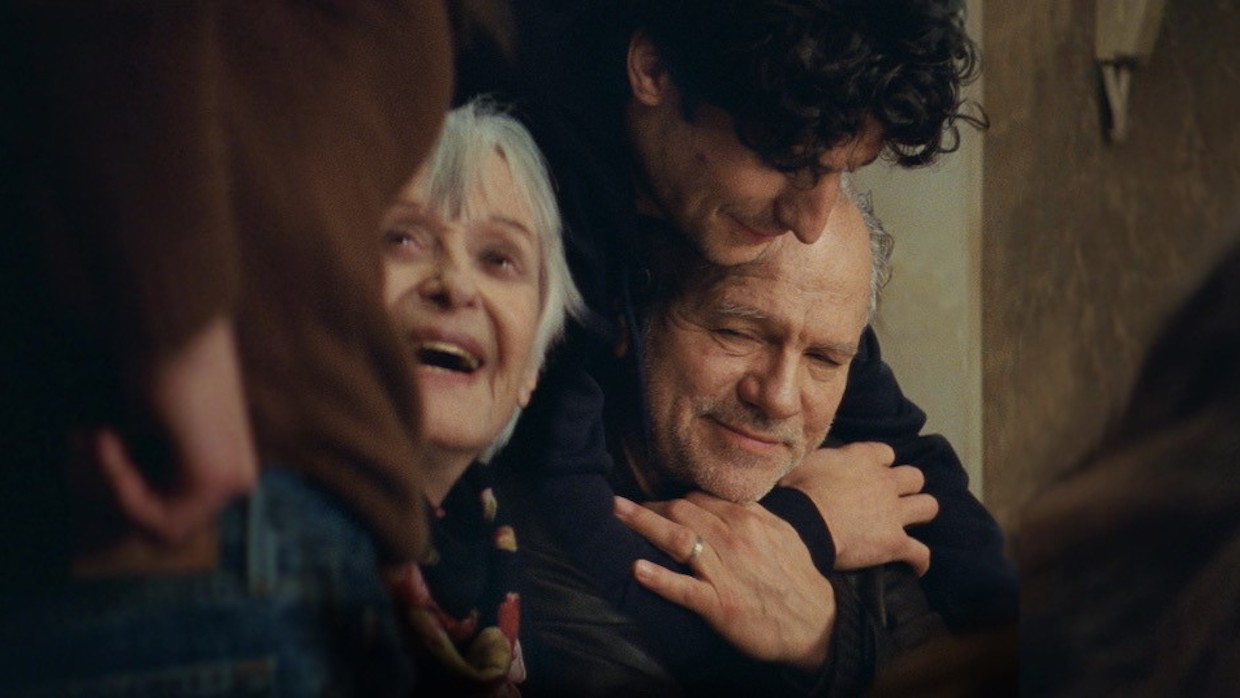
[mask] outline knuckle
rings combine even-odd
[[[753,509],[746,508],[741,515],[732,520],[731,529],[741,536],[749,540],[755,540],[770,536],[783,521],[761,508]]]
[[[688,608],[692,609],[696,607],[697,598],[690,587],[680,584],[672,578],[664,578],[664,588],[672,598],[676,599],[679,604]]]
[[[897,467],[903,472],[906,473],[906,477],[917,484],[918,489],[924,487],[925,481],[925,474],[921,469],[911,465],[902,465]]]
[[[867,442],[865,445],[868,451],[869,458],[880,463],[885,467],[893,464],[895,460],[895,454],[893,449],[887,444],[880,442]]]
[[[742,603],[736,595],[729,593],[720,593],[718,596],[718,610],[721,618],[727,621],[735,620],[743,614],[743,610]]]
[[[683,499],[677,499],[666,503],[665,516],[674,521],[681,522],[687,517],[694,506],[690,501]]]
[[[816,449],[807,455],[799,465],[792,472],[800,470],[804,473],[816,469],[826,468],[839,463],[841,459],[845,459],[849,446],[840,447],[825,447]]]
[[[910,537],[906,539],[906,543],[900,553],[900,557],[915,564],[924,562],[929,559],[930,552],[928,547],[922,543]]]
[[[929,569],[931,561],[931,553],[929,549],[922,546],[922,548],[917,550],[912,560],[912,564],[918,572],[923,572]]]
[[[763,525],[757,517],[752,515],[746,515],[734,519],[732,523],[731,530],[735,532],[739,538],[751,540],[762,533],[763,529]]]
[[[692,532],[680,526],[673,530],[669,536],[669,544],[677,551],[687,552],[693,547],[698,537]]]

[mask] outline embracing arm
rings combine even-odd
[[[909,529],[910,535],[929,549],[932,562],[920,582],[933,608],[941,614],[949,626],[956,630],[993,626],[1016,619],[1017,587],[1015,568],[1004,553],[1002,533],[994,519],[968,490],[968,479],[957,455],[943,436],[921,434],[926,415],[903,395],[890,369],[882,361],[877,339],[869,328],[863,336],[861,350],[853,362],[846,391],[830,435],[845,442],[872,441],[888,444],[894,451],[894,462],[914,464],[924,475],[923,493],[937,499],[938,513],[931,522]],[[834,521],[832,511],[822,512],[832,532],[848,528],[846,523]]]
[[[641,561],[635,566],[640,583],[672,602],[694,610],[734,646],[742,649],[749,664],[735,665],[735,673],[717,678],[719,688],[738,685],[752,686],[756,682],[779,693],[797,695],[857,695],[868,683],[881,658],[892,651],[886,636],[889,628],[873,612],[883,607],[844,574],[818,569],[806,548],[808,541],[793,527],[760,506],[737,504],[694,492],[685,499],[639,506],[618,499],[617,513],[625,523],[663,549],[687,561],[688,570],[683,573]]]
[[[938,512],[937,499],[921,492],[925,479],[921,470],[909,465],[893,466],[894,453],[887,444],[869,442],[822,448],[810,454],[780,481],[782,487],[805,493],[827,521],[830,531],[823,535],[832,541],[834,556],[829,567],[841,570],[855,570],[900,561],[907,563],[919,574],[924,574],[930,566],[930,549],[907,533],[906,527],[932,520]]]

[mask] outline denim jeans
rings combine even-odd
[[[254,493],[227,508],[218,522],[220,553],[218,568],[204,573],[99,581],[75,581],[50,589],[0,599],[0,696],[227,696],[411,695],[414,683],[413,664],[403,647],[392,604],[380,577],[375,547],[368,531],[328,494],[280,468],[266,468]]]

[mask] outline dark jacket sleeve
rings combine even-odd
[[[942,619],[930,606],[914,572],[904,563],[891,563],[879,567],[844,573],[834,571],[834,546],[821,514],[808,496],[797,489],[777,487],[761,501],[764,506],[793,525],[809,549],[816,566],[828,578],[836,592],[837,620],[831,656],[814,678],[812,686],[805,683],[807,677],[788,674],[788,681],[810,695],[855,695],[869,685],[874,672],[908,651],[947,632]]]
[[[883,362],[874,330],[867,328],[858,355],[854,358],[845,394],[830,435],[845,442],[877,441],[889,444],[895,451],[898,464],[915,464],[926,476],[925,492],[937,498],[941,511],[931,523],[910,529],[911,534],[931,549],[931,570],[920,580],[931,605],[954,631],[993,627],[1015,620],[1017,612],[1017,580],[1014,566],[1004,553],[1002,533],[994,519],[968,490],[968,478],[955,451],[941,435],[921,435],[926,419],[924,413],[903,395],[889,367]]]

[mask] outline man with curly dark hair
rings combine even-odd
[[[687,574],[691,570],[626,529],[611,513],[613,491],[633,485],[624,467],[613,467],[605,442],[602,412],[644,397],[644,385],[626,378],[641,360],[642,344],[624,328],[641,326],[634,299],[651,290],[643,251],[661,237],[686,237],[708,261],[728,266],[755,260],[788,232],[807,245],[819,238],[838,202],[842,176],[884,155],[905,166],[924,165],[957,148],[959,123],[978,125],[959,92],[976,71],[976,49],[963,28],[962,5],[952,0],[781,0],[644,0],[574,3],[547,0],[516,3],[522,58],[506,82],[495,65],[462,67],[460,74],[486,77],[460,86],[461,93],[498,89],[512,97],[548,158],[557,181],[574,276],[592,311],[552,363],[503,460],[510,467],[538,525],[522,525],[524,550],[536,557],[532,536],[545,529],[549,556],[566,556],[600,588],[647,633],[664,637],[659,659],[674,667],[693,645],[664,624],[667,603],[633,581],[632,561],[643,558]],[[849,386],[827,441],[776,492],[787,510],[806,513],[819,531],[801,537],[828,541],[835,570],[853,570],[899,561],[922,571],[921,586],[932,606],[956,629],[987,627],[1015,617],[1016,582],[997,524],[967,489],[967,478],[951,446],[939,435],[921,436],[926,416],[902,395],[868,328],[849,374]],[[526,638],[572,613],[581,604],[547,602],[527,615]],[[710,506],[744,539],[744,529],[762,526],[751,506],[719,501]],[[532,606],[566,589],[534,560],[527,600]],[[593,685],[632,685],[623,673],[635,666],[632,655],[616,658],[617,683],[609,684],[595,661],[590,671]],[[912,504],[923,490],[937,499],[941,512],[931,521]],[[740,548],[711,540],[712,549],[739,568],[747,563]],[[531,682],[538,679],[537,642],[530,642]],[[858,619],[825,617],[827,633]],[[875,646],[861,646],[856,661],[873,663]],[[628,347],[625,360],[615,360],[617,344]],[[685,516],[672,524],[694,533]],[[614,633],[599,645],[618,647]],[[689,501],[672,511],[693,510]]]
[[[726,0],[722,2],[635,2],[637,26],[657,48],[684,97],[684,115],[692,121],[694,107],[703,102],[726,110],[735,120],[741,141],[778,169],[789,172],[817,166],[821,154],[860,132],[868,118],[880,125],[885,143],[903,166],[926,165],[940,154],[953,151],[958,141],[954,120],[977,121],[961,111],[960,85],[976,75],[975,47],[964,31],[960,5],[952,2],[884,2],[858,1],[758,3]]]
[[[639,180],[639,195],[655,205],[644,212],[670,219],[682,233],[688,233],[714,262],[729,264],[751,258],[776,236],[790,231],[805,243],[819,236],[838,196],[840,173],[866,165],[882,152],[903,166],[924,165],[958,146],[957,119],[976,124],[978,120],[962,110],[961,84],[975,73],[975,49],[963,29],[960,10],[945,2],[760,2],[729,0],[722,2],[637,2],[623,68],[628,95],[624,113]]]

